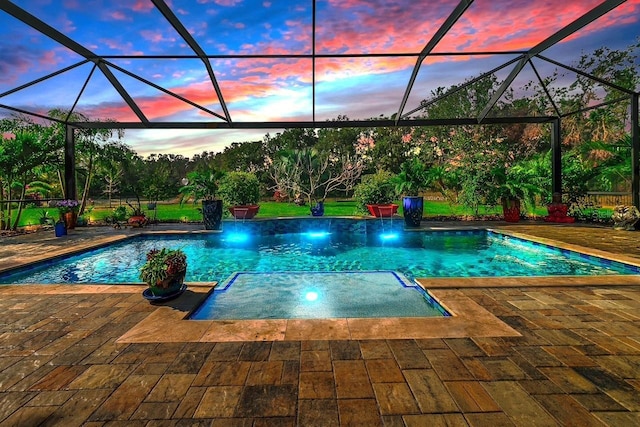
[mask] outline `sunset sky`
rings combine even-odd
[[[313,0],[165,0],[206,54],[214,57],[209,60],[233,122],[313,120]],[[457,5],[457,0],[420,1],[412,0],[316,0],[315,54],[327,56],[315,58],[315,121],[325,121],[344,114],[353,120],[397,113],[418,54]],[[222,123],[222,119],[172,97],[121,72],[120,67],[221,115],[225,115],[202,60],[191,58],[140,58],[144,56],[194,56],[194,52],[149,0],[16,0],[12,2],[98,55],[108,56],[108,67],[151,122],[181,121]],[[50,108],[71,108],[82,90],[76,109],[92,118],[140,121],[100,71],[89,62],[22,90],[8,94],[10,90],[64,68],[80,63],[84,58],[0,10],[0,104],[45,114]],[[476,0],[432,52],[437,53],[511,52],[528,50],[603,1],[599,0]],[[603,46],[622,50],[640,37],[640,0],[630,0],[542,54],[573,66],[581,54]],[[270,130],[126,130],[125,141],[142,155],[154,152],[192,154],[206,151],[219,151],[232,142],[259,140]],[[436,88],[461,83],[515,57],[516,53],[499,55],[431,55],[423,63],[404,112],[412,110]],[[536,78],[532,70],[525,68],[513,84],[514,88]],[[533,61],[543,75],[549,75],[555,68],[540,60]],[[298,55],[294,58],[236,57],[244,55]],[[330,57],[345,54],[376,54],[372,57]],[[512,68],[507,66],[497,77],[505,78]],[[0,108],[0,117],[11,114],[10,110]]]

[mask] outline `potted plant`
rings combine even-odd
[[[223,204],[222,200],[216,197],[221,180],[224,176],[224,172],[212,170],[194,171],[189,173],[183,181],[183,186],[179,190],[182,195],[181,200],[181,205],[188,200],[191,199],[194,204],[201,200],[202,205],[201,212],[203,216],[203,223],[206,230],[220,230],[222,225]]]
[[[419,195],[429,185],[429,177],[428,170],[424,163],[418,158],[414,158],[407,160],[401,164],[400,172],[392,179],[398,194],[403,194],[403,215],[406,227],[419,227],[423,214],[423,197]]]
[[[76,225],[77,215],[79,207],[79,202],[76,200],[68,199],[57,201],[56,205],[58,208],[60,216],[60,220],[64,222],[66,230],[74,229]]]
[[[146,254],[146,262],[140,269],[140,273],[139,277],[148,285],[148,289],[143,293],[144,297],[150,300],[166,299],[175,297],[182,293],[186,288],[184,282],[187,266],[186,254],[181,249],[174,249],[162,248],[161,250],[153,249]]]
[[[487,203],[494,205],[499,202],[502,205],[504,218],[508,222],[519,222],[521,215],[521,207],[523,200],[528,206],[535,207],[536,203],[536,196],[540,195],[543,190],[536,182],[537,178],[532,170],[516,165],[509,168],[501,164],[492,171],[495,182],[493,188],[489,190]]]
[[[218,191],[222,200],[234,217],[238,219],[251,219],[259,212],[260,184],[258,179],[253,173],[245,172],[229,172],[221,179]]]
[[[398,205],[393,203],[398,196],[396,189],[392,181],[392,174],[385,171],[379,171],[377,173],[363,176],[361,182],[355,186],[353,198],[357,201],[359,210],[364,212],[368,211],[372,215],[376,217],[390,217],[397,213]]]
[[[133,227],[142,227],[148,223],[148,220],[145,213],[141,210],[140,202],[138,199],[137,207],[135,207],[126,199],[126,203],[131,209],[131,214],[126,222]]]

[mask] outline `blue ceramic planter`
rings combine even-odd
[[[54,226],[55,236],[57,237],[61,237],[65,235],[67,235],[67,230],[65,224],[62,222],[57,222]]]
[[[413,228],[420,227],[420,223],[422,219],[423,213],[423,198],[424,197],[420,196],[410,197],[404,197],[403,202],[403,213],[406,227]]]
[[[316,205],[311,207],[311,210],[312,216],[323,216],[324,214],[324,203],[322,202],[318,202]]]
[[[204,228],[207,230],[221,230],[222,224],[223,205],[222,200],[202,200],[202,209]]]

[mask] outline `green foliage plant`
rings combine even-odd
[[[531,169],[519,164],[517,164],[509,168],[502,165],[492,170],[495,181],[492,188],[488,188],[488,196],[487,203],[493,205],[511,200],[516,200],[523,201],[529,208],[535,208],[536,204],[536,198],[543,193],[543,189],[537,184],[537,177]]]
[[[127,215],[127,211],[125,206],[119,206],[113,210],[112,217],[114,221],[123,221],[126,219]]]
[[[372,204],[389,204],[394,202],[398,196],[396,189],[392,181],[393,175],[386,171],[379,171],[379,172],[362,176],[361,182],[354,187],[354,192],[353,197],[357,203],[357,210],[362,213],[367,213],[367,205]]]
[[[254,173],[235,171],[227,173],[220,181],[220,184],[218,189],[218,193],[226,206],[238,206],[257,205],[260,199],[260,184],[258,179]]]
[[[430,183],[429,169],[418,157],[414,157],[403,162],[400,167],[400,171],[392,180],[397,194],[401,194],[408,197],[417,196],[423,191],[427,189]]]
[[[184,204],[187,200],[191,200],[194,204],[202,200],[215,200],[218,192],[220,183],[225,174],[220,171],[210,169],[205,171],[196,171],[190,172],[187,176],[187,180],[185,185],[179,189],[181,196],[181,204]]]
[[[146,262],[141,268],[139,278],[152,287],[167,288],[169,284],[166,279],[186,273],[187,265],[186,254],[180,249],[175,249],[162,248],[161,250],[153,249],[146,254]]]

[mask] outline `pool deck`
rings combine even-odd
[[[151,305],[142,298],[142,285],[0,286],[0,425],[78,425],[349,426],[413,426],[432,425],[509,426],[591,425],[640,426],[640,276],[609,276],[591,278],[425,279],[419,281],[456,316],[437,319],[345,319],[269,321],[189,321],[181,319],[211,290],[212,283],[192,283],[182,297],[162,305]],[[640,233],[577,225],[423,222],[424,228],[486,227],[517,235],[521,234],[640,265]],[[64,238],[55,238],[52,231],[0,239],[0,270],[136,234],[140,230],[103,228],[79,228]],[[194,232],[194,226],[160,225],[142,231]]]

